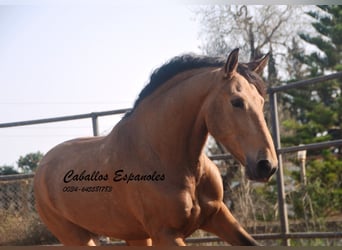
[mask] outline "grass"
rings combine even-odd
[[[46,227],[41,221],[37,213],[33,212],[13,212],[13,209],[0,209],[0,219],[1,223],[0,232],[0,246],[10,246],[39,245],[50,244],[58,242],[54,236],[50,233]]]

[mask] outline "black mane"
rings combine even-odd
[[[135,109],[143,99],[152,94],[158,87],[162,85],[174,76],[180,73],[184,72],[188,70],[197,69],[205,67],[221,67],[226,63],[226,59],[222,57],[218,57],[200,56],[192,54],[187,54],[175,57],[157,69],[151,74],[150,81],[142,90],[134,104],[133,108],[130,112],[126,113],[125,117],[129,116]],[[247,64],[239,64],[238,69],[237,68],[238,73],[245,77],[248,81],[256,86],[260,94],[264,95],[264,91],[263,83],[260,77],[255,73],[248,70]]]

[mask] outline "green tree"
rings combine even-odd
[[[341,80],[335,80],[310,86],[303,89],[297,89],[289,91],[283,96],[284,105],[292,117],[282,122],[287,134],[281,138],[283,143],[289,145],[307,144],[321,141],[342,139],[342,98],[341,94],[342,88],[342,84]],[[300,34],[301,39],[317,48],[319,50],[308,54],[300,54],[301,50],[297,49],[298,54],[294,54],[294,59],[303,66],[305,75],[293,74],[295,80],[301,80],[295,77],[309,78],[324,75],[341,70],[342,40],[342,6],[318,6],[317,10],[306,12],[313,20],[312,25],[316,32],[315,35],[304,33]],[[316,216],[325,216],[332,212],[340,209],[342,202],[341,196],[342,176],[342,153],[341,147],[322,150],[314,150],[308,152],[307,172],[308,184],[308,189]],[[299,212],[305,212],[301,209],[294,209]]]
[[[8,175],[19,174],[19,172],[15,170],[13,166],[3,165],[5,166],[1,166],[0,169],[0,175]]]
[[[38,166],[40,160],[42,159],[43,155],[39,150],[38,152],[34,153],[30,153],[25,156],[21,156],[18,161],[18,168],[24,173],[30,173],[35,172],[35,171]]]
[[[304,33],[300,34],[301,38],[308,43],[316,46],[322,53],[315,52],[308,55],[304,57],[305,63],[310,67],[312,76],[320,75],[324,74],[326,70],[342,70],[342,57],[341,53],[342,47],[342,6],[340,5],[333,6],[325,5],[316,6],[322,11],[310,11],[306,13],[315,20],[312,24],[318,34],[314,36],[309,34]]]
[[[285,142],[293,144],[307,143],[329,139],[342,139],[342,108],[341,110],[342,98],[341,94],[342,88],[341,80],[335,80],[329,82],[313,85],[304,89],[296,89],[288,92],[283,99],[294,120],[287,120],[284,125],[296,132],[293,137],[284,138]],[[318,48],[320,51],[313,52],[307,55],[299,55],[303,50],[297,50],[296,58],[297,62],[300,61],[307,66],[307,74],[301,77],[315,77],[341,69],[342,51],[342,6],[318,6],[321,11],[310,11],[306,13],[315,20],[312,24],[316,31],[316,36],[303,33],[299,35],[302,39]],[[296,78],[292,80],[300,80]],[[293,76],[300,76],[296,74]]]

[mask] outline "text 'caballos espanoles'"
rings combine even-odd
[[[127,182],[125,183],[134,182],[143,182],[143,181],[147,182],[152,181],[152,182],[165,181],[165,175],[156,171],[149,173],[141,173],[125,172],[124,169],[119,169],[113,172],[112,178],[108,173],[103,173],[98,170],[88,172],[87,170],[83,170],[79,172],[73,171],[75,170],[70,170],[65,174],[63,179],[64,183],[77,182],[99,182],[111,180],[115,182]]]

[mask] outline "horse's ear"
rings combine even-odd
[[[225,70],[225,76],[227,77],[237,70],[238,64],[238,58],[239,48],[236,48],[230,53],[228,57],[224,68]]]
[[[265,56],[255,61],[247,63],[249,70],[256,72],[257,74],[261,74],[263,70],[268,63],[269,58],[270,54],[271,53],[267,53]]]

